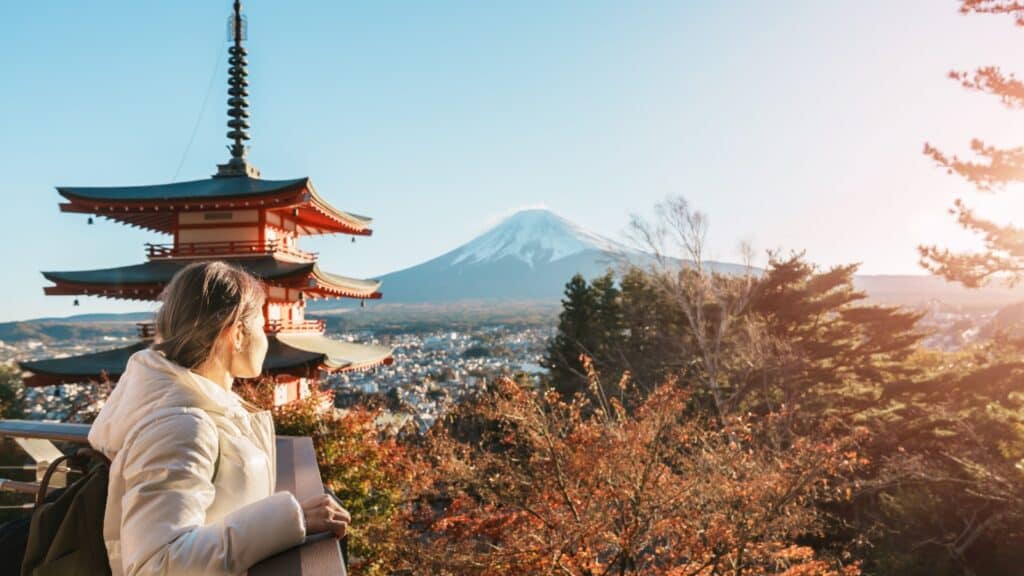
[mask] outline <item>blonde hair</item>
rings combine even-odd
[[[191,264],[178,271],[160,294],[161,307],[156,314],[156,340],[151,347],[164,353],[167,358],[186,368],[195,368],[207,360],[213,352],[215,342],[224,329],[239,321],[247,322],[263,307],[266,296],[262,283],[241,268],[219,261],[205,261]]]

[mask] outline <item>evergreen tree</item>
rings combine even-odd
[[[978,287],[995,277],[1006,277],[1016,284],[1024,278],[1024,230],[1010,223],[998,223],[978,214],[962,199],[957,199],[951,211],[963,228],[982,237],[985,250],[973,252],[953,252],[935,245],[920,246],[921,263],[933,273],[969,287]],[[949,173],[959,175],[981,192],[1001,191],[1009,184],[1024,182],[1024,147],[1001,149],[976,138],[968,146],[976,159],[965,159],[945,153],[927,142],[923,151]],[[995,96],[1009,109],[1024,109],[1024,82],[994,66],[978,68],[974,72],[951,71],[948,76],[966,88]],[[1024,6],[1018,0],[961,0],[960,13],[976,13],[1005,15],[1014,19],[1016,25],[1024,27]]]
[[[655,383],[663,381],[666,376],[679,370],[685,358],[685,340],[681,334],[682,320],[665,299],[660,296],[648,273],[634,266],[625,272],[621,281],[621,304],[623,327],[622,333],[624,362],[621,369],[630,371],[638,388],[644,391],[650,391]]]
[[[750,313],[758,319],[764,333],[761,342],[764,361],[759,371],[752,372],[750,389],[756,397],[745,402],[747,410],[772,411],[783,405],[814,417],[827,413],[851,416],[873,406],[889,385],[912,378],[919,372],[905,361],[915,350],[923,334],[916,327],[922,314],[893,307],[860,304],[866,295],[852,286],[856,265],[839,266],[819,272],[798,253],[784,259],[773,256],[765,273],[756,283],[750,305]]]
[[[577,391],[585,389],[587,381],[580,358],[581,354],[593,355],[598,341],[597,299],[594,290],[581,274],[575,274],[566,285],[556,335],[550,340],[542,365],[549,369],[552,382],[555,388],[566,396],[570,396]]]
[[[621,366],[623,337],[623,314],[621,300],[621,292],[616,285],[614,273],[609,269],[605,274],[596,278],[591,281],[591,290],[594,296],[595,325],[594,342],[594,359],[598,369],[613,374],[616,367]]]

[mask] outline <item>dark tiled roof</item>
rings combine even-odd
[[[103,201],[163,201],[222,198],[268,195],[299,189],[306,186],[308,178],[285,180],[265,180],[246,177],[226,177],[173,183],[168,184],[121,187],[57,187],[58,192],[69,199],[76,198]]]
[[[56,283],[64,283],[98,285],[129,285],[160,284],[168,282],[176,272],[195,260],[154,260],[142,264],[113,268],[78,271],[42,271],[45,278]],[[302,274],[309,274],[317,264],[310,262],[303,263],[278,260],[272,256],[268,256],[249,258],[222,259],[226,262],[237,265],[258,278],[268,280]]]
[[[24,362],[19,362],[20,367],[33,373],[56,377],[60,380],[77,381],[88,379],[97,379],[104,373],[113,380],[120,376],[124,369],[130,356],[136,352],[145,348],[149,345],[150,341],[140,341],[130,346],[77,356]]]
[[[149,346],[152,342],[147,340],[138,342],[130,346],[77,356],[21,362],[19,367],[36,375],[25,382],[30,385],[44,385],[65,382],[80,382],[90,380],[99,380],[104,373],[113,382],[119,378],[132,354]],[[329,357],[322,352],[300,349],[283,343],[274,335],[268,335],[268,351],[263,364],[263,371],[271,374],[291,371],[304,366],[318,367],[322,365],[330,369],[335,369],[335,362],[339,359]],[[362,368],[369,356],[375,357],[384,352],[390,357],[390,350],[348,343],[339,343],[344,345],[352,358],[350,364],[360,360]]]
[[[284,346],[317,354],[322,358],[322,362],[325,368],[332,371],[356,370],[369,368],[383,364],[390,364],[392,360],[393,349],[380,346],[351,343],[332,339],[322,334],[312,333],[283,333],[278,335],[280,343]]]

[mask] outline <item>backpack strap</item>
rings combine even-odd
[[[213,475],[211,479],[211,484],[214,483],[217,477],[220,465],[221,454],[220,437],[220,432],[218,427],[217,429],[217,454],[214,461],[214,468]]]
[[[90,458],[98,459],[102,465],[110,467],[110,461],[104,454],[89,447],[83,447],[77,449],[74,453],[61,456],[50,463],[41,481],[40,486],[37,492],[35,505],[37,508],[43,504],[48,491],[48,486],[52,476],[59,468],[60,464],[66,461],[75,464],[84,470]]]

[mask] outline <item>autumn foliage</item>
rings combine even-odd
[[[820,554],[800,542],[820,530],[814,499],[846,497],[841,478],[861,463],[856,447],[861,431],[840,440],[800,439],[778,451],[763,450],[762,437],[780,421],[773,416],[732,418],[724,428],[689,415],[690,393],[674,379],[662,383],[631,412],[614,399],[602,399],[598,377],[588,359],[583,359],[597,402],[582,393],[567,402],[558,392],[526,389],[509,379],[499,380],[492,390],[463,405],[427,436],[429,487],[414,504],[409,520],[420,536],[407,549],[406,568],[419,573],[448,574],[774,574],[859,574],[856,563]],[[627,392],[633,386],[626,375],[617,385]]]
[[[353,517],[349,532],[350,570],[353,574],[385,574],[394,560],[396,535],[391,525],[398,519],[400,507],[410,489],[415,461],[395,438],[384,433],[377,422],[382,410],[359,405],[345,412],[334,408],[331,394],[313,386],[309,397],[280,406],[273,405],[273,380],[265,379],[235,387],[240,395],[262,407],[272,410],[277,434],[311,437],[315,446],[319,468],[325,485],[337,494]]]

